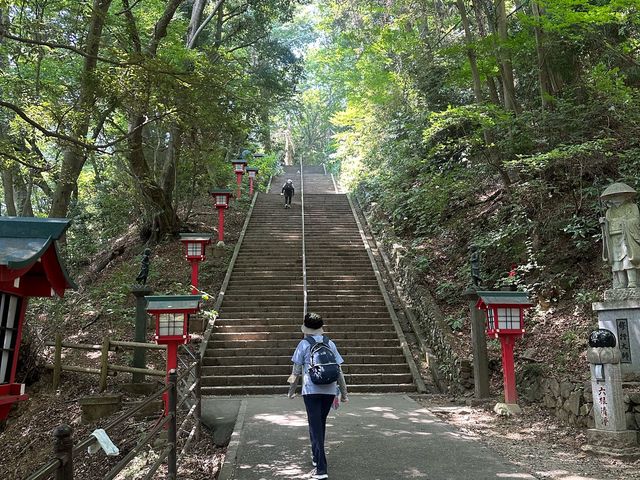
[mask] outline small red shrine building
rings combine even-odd
[[[68,228],[70,221],[66,219],[58,219],[23,217],[0,217],[0,421],[6,419],[13,403],[27,399],[24,384],[15,383],[19,349],[28,298],[37,297],[63,296],[66,289],[76,287],[70,279],[57,251],[56,243]]]

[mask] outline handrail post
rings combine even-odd
[[[170,389],[168,393],[168,407],[171,418],[168,425],[168,441],[170,449],[168,456],[168,465],[167,476],[168,480],[176,480],[177,472],[177,374],[175,369],[172,369],[169,373],[169,381]]]
[[[54,439],[54,455],[59,461],[59,466],[56,471],[55,480],[73,480],[73,429],[67,425],[60,425],[54,429],[53,433]]]
[[[107,388],[108,367],[108,358],[110,346],[110,339],[106,336],[103,340],[101,351],[101,358],[100,379],[100,383],[99,387],[101,393]]]
[[[301,206],[302,226],[301,230],[302,234],[302,265],[303,287],[303,318],[307,312],[308,296],[306,262],[306,254],[305,231],[305,215],[304,192],[304,171],[302,158],[300,158],[300,172],[301,194]]]
[[[57,332],[55,338],[55,348],[54,359],[53,382],[53,389],[56,391],[60,383],[61,373],[62,367],[61,363],[62,337],[61,333]]]
[[[196,424],[195,439],[197,443],[200,440],[201,432],[201,402],[202,398],[201,391],[202,361],[202,359],[198,358],[196,365],[196,386],[195,391],[196,399],[195,418]]]

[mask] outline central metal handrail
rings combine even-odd
[[[307,312],[308,299],[307,282],[306,259],[305,227],[305,215],[304,192],[304,170],[302,157],[300,159],[300,174],[301,196],[302,235],[302,264],[303,286],[303,319]]]

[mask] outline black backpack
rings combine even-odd
[[[286,183],[283,187],[284,192],[288,194],[292,194],[294,191],[294,186],[291,184]]]
[[[330,384],[338,380],[340,372],[340,368],[336,360],[335,354],[329,345],[329,338],[324,335],[321,342],[316,341],[311,335],[304,338],[310,345],[310,362],[308,374],[313,384],[322,385]]]

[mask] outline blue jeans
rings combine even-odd
[[[308,418],[309,430],[313,459],[317,464],[316,470],[318,474],[327,474],[327,464],[324,446],[325,440],[326,420],[334,399],[334,395],[318,394],[308,394],[303,396]]]

